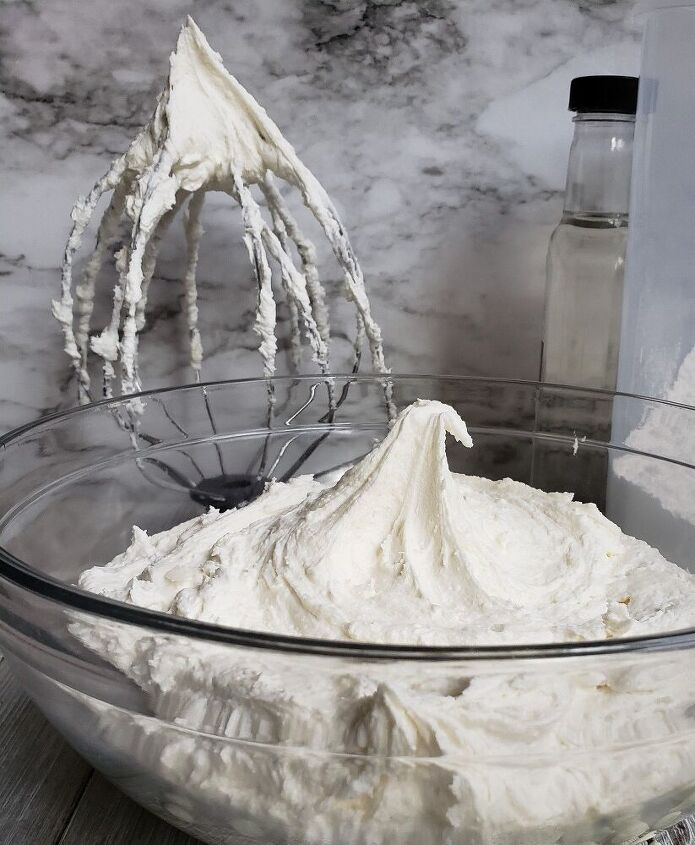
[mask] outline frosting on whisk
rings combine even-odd
[[[183,275],[186,315],[190,341],[190,364],[198,380],[204,353],[198,323],[196,273],[202,229],[201,216],[206,191],[229,193],[241,208],[245,242],[258,286],[255,329],[259,337],[265,377],[274,374],[276,364],[276,300],[272,285],[272,264],[278,268],[289,311],[292,362],[299,365],[303,334],[322,373],[329,373],[330,324],[325,291],[319,276],[315,246],[302,231],[279,190],[277,179],[296,187],[327,238],[344,276],[344,293],[356,308],[355,361],[366,335],[375,372],[387,373],[380,328],[373,318],[361,268],[329,196],[261,106],[226,69],[193,20],[189,16],[171,56],[168,84],[160,95],[152,118],[123,155],[116,159],[86,197],[79,198],[72,212],[73,226],[65,248],[60,299],[53,302],[53,313],[62,324],[67,352],[78,377],[80,401],[86,402],[93,398],[88,367],[90,350],[103,360],[103,394],[110,397],[117,377],[124,394],[139,390],[138,337],[145,324],[147,300],[161,241],[176,215],[184,210],[188,254]],[[109,252],[121,239],[124,226],[128,231],[116,253],[117,278],[110,321],[100,333],[91,337],[94,297],[100,270]],[[100,222],[95,249],[87,261],[80,284],[73,286],[73,261],[100,198],[111,191],[110,202]],[[257,185],[269,213],[270,221],[250,188]]]

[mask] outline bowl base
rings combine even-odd
[[[258,497],[263,491],[268,479],[262,476],[247,474],[223,474],[216,476],[202,479],[190,492],[191,498],[196,502],[206,507],[214,507],[220,511],[226,511],[247,503]]]

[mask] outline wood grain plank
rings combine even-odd
[[[199,845],[199,841],[190,837],[167,824],[133,802],[97,773],[94,773],[58,845],[133,845],[137,843],[157,845]]]
[[[80,798],[90,775],[91,769],[58,734],[23,693],[11,674],[7,662],[2,660],[0,654],[0,829],[2,841],[14,845],[53,845],[57,836],[56,831],[63,830]]]

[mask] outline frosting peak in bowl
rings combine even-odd
[[[465,424],[453,408],[440,402],[419,400],[400,413],[386,439],[333,483],[326,484],[305,475],[285,483],[271,482],[257,501],[227,513],[212,511],[150,538],[136,527],[130,547],[108,564],[84,572],[79,584],[90,591],[148,608],[233,627],[302,636],[392,644],[453,645],[576,641],[659,633],[694,624],[695,579],[645,543],[626,535],[592,504],[577,503],[569,493],[547,493],[509,479],[498,481],[450,472],[445,447],[447,433],[467,449],[474,446]]]

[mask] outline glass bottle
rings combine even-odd
[[[617,378],[634,128],[638,81],[635,77],[596,76],[573,79],[570,90],[569,110],[574,112],[574,135],[570,152],[562,218],[552,234],[548,248],[545,314],[540,377],[543,382],[597,389],[615,390]],[[535,415],[543,427],[574,434],[575,478],[568,482],[564,444],[533,441],[532,470],[533,484],[547,490],[571,490],[578,501],[593,502],[601,509],[605,508],[608,465],[605,450],[591,448],[591,441],[607,442],[611,434],[613,404],[609,395],[578,394],[573,402],[556,409],[551,388],[545,389],[539,397]]]
[[[614,390],[616,386],[619,346],[633,140],[638,80],[633,77],[593,76],[574,79],[570,91],[569,109],[574,112],[574,134],[569,159],[563,215],[551,237],[548,252],[545,315],[541,365],[541,381]]]

